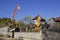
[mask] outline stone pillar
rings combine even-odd
[[[14,31],[12,31],[12,38],[14,38]]]

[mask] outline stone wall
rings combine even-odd
[[[8,38],[0,37],[0,40],[18,40],[15,38]]]
[[[20,37],[25,38],[33,39],[42,40],[42,33],[40,32],[15,32],[15,34],[14,38],[22,38]],[[12,36],[12,33],[10,33],[8,34]]]

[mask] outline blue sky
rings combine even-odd
[[[38,15],[38,14],[43,18],[47,19],[53,17],[59,17],[60,15],[60,0],[0,0],[0,17],[3,17],[1,18],[5,17],[10,18],[13,11],[17,4],[19,4],[21,8],[20,10],[20,14],[19,16],[18,11],[16,11],[15,18],[16,20],[21,19],[23,19],[24,16],[29,16],[34,17]]]

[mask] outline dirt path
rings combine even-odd
[[[60,33],[51,31],[47,31],[48,36],[45,36],[45,40],[60,40]]]

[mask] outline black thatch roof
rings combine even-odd
[[[37,20],[37,19],[39,15],[36,16],[36,17],[31,20]]]
[[[40,22],[41,21],[45,22],[46,20],[42,18],[41,18]]]
[[[36,17],[31,20],[37,20],[37,19],[39,15],[36,16]],[[42,18],[41,18],[40,22],[41,21],[45,22],[46,20]]]

